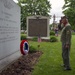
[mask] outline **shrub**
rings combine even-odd
[[[23,34],[21,34],[21,40],[26,40],[28,38]]]
[[[50,35],[55,35],[55,32],[54,31],[50,31]]]
[[[21,34],[24,34],[24,32],[21,32]]]
[[[37,37],[33,37],[32,40],[33,41],[37,41],[38,38]]]
[[[32,46],[29,46],[29,52],[32,53],[36,52],[36,48]]]
[[[50,42],[57,42],[58,40],[55,36],[51,36],[50,38]]]

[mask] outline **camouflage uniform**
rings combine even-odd
[[[70,67],[69,56],[71,43],[71,28],[70,24],[66,24],[64,28],[62,29],[61,36],[62,48],[62,54],[63,62],[65,66],[66,67]],[[69,48],[64,47],[66,46],[67,43],[69,46]]]

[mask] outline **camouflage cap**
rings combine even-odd
[[[62,19],[68,19],[68,17],[67,16],[63,16]]]

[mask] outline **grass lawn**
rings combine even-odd
[[[33,69],[32,75],[75,75],[75,35],[73,35],[72,38],[72,42],[70,55],[70,59],[72,70],[70,71],[63,71],[63,67],[59,66],[62,64],[61,49],[61,44],[60,39],[59,41],[54,43],[48,42],[41,42],[40,44],[40,48],[39,49],[37,48],[38,42],[31,42],[30,40],[29,44],[36,47],[37,49],[43,51],[43,53],[41,57],[40,56],[39,61],[34,67],[34,71]],[[59,39],[59,37],[57,38]]]

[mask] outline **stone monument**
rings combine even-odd
[[[28,38],[35,37],[40,37],[46,39],[47,38],[48,40],[49,36],[49,17],[36,15],[37,16],[31,16],[27,17],[27,36]]]
[[[14,0],[0,0],[0,69],[4,68],[4,67],[14,60],[18,58],[20,55],[21,57],[20,50],[20,8],[17,4],[12,1]]]

